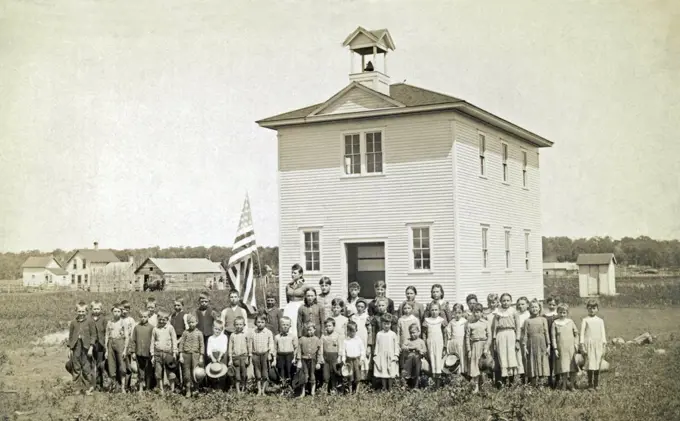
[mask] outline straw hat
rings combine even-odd
[[[226,373],[228,377],[235,377],[236,373],[235,368],[231,365],[227,367],[227,371]]]
[[[604,359],[602,359],[600,365],[600,371],[608,371],[610,367],[610,364]]]
[[[458,355],[454,353],[447,355],[445,359],[444,360],[444,367],[451,371],[455,371],[459,368],[460,364],[460,359]]]
[[[65,364],[65,368],[68,373],[72,375],[73,373],[73,365],[71,361],[72,360],[68,360]]]
[[[130,365],[130,371],[133,373],[138,373],[138,364],[136,360],[131,360]]]
[[[274,382],[278,382],[279,380],[279,376],[278,371],[274,365],[271,365],[268,370],[268,375],[269,381]]]
[[[582,354],[580,353],[575,353],[574,356],[574,361],[576,365],[580,368],[583,368],[585,364],[585,360]]]
[[[479,370],[482,371],[489,372],[494,370],[494,361],[492,357],[491,359],[491,356],[485,354],[480,358],[479,363]]]
[[[291,381],[291,388],[296,389],[303,386],[306,382],[306,376],[303,370],[302,369],[298,369],[293,376],[292,380]]]
[[[352,375],[352,371],[350,366],[347,364],[343,364],[341,368],[341,375],[344,377],[349,377]]]
[[[429,374],[431,370],[430,365],[427,359],[423,358],[422,357],[421,364],[421,371],[422,371],[427,374],[428,372]]]
[[[195,383],[199,384],[203,382],[203,381],[206,377],[206,372],[204,368],[199,366],[196,366],[193,371],[193,376]]]
[[[215,362],[207,365],[205,371],[207,376],[211,378],[218,378],[222,377],[227,374],[228,368],[224,363]]]

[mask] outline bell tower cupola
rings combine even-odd
[[[387,29],[373,30],[367,30],[361,27],[359,27],[344,40],[343,46],[349,48],[350,54],[350,81],[357,82],[376,91],[389,96],[390,90],[390,79],[387,73],[387,52],[395,49],[394,43]],[[360,68],[355,61],[356,55],[360,55]]]

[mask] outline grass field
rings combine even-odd
[[[130,300],[135,308],[140,308],[150,293],[120,293],[98,294],[80,292],[29,294],[0,294],[0,350],[0,391],[17,391],[17,393],[0,393],[0,414],[13,418],[15,411],[35,411],[29,419],[78,420],[213,420],[224,419],[253,420],[270,419],[369,420],[436,420],[446,418],[484,420],[490,413],[485,407],[492,405],[503,410],[517,404],[528,410],[528,420],[599,420],[680,419],[680,327],[677,322],[680,318],[678,282],[651,282],[648,287],[626,287],[627,281],[618,284],[622,295],[603,299],[600,314],[606,322],[608,338],[619,337],[630,339],[647,330],[658,337],[654,344],[642,346],[628,345],[610,348],[607,358],[613,370],[602,375],[602,389],[596,393],[585,390],[566,392],[520,387],[499,391],[486,387],[481,395],[472,395],[466,383],[457,381],[439,390],[426,389],[417,392],[395,391],[389,394],[368,393],[358,397],[332,396],[298,399],[276,396],[261,398],[249,395],[243,398],[217,392],[205,394],[193,399],[176,396],[101,394],[85,397],[74,394],[63,367],[66,356],[66,348],[31,345],[32,340],[66,328],[75,301],[102,298],[106,306],[123,298]],[[570,316],[578,323],[585,313],[569,282],[546,283],[546,294],[556,293],[575,305]],[[175,293],[154,293],[162,308],[169,308]],[[223,295],[215,292],[214,305],[220,309],[227,303]],[[189,303],[196,302],[198,292],[183,293]],[[656,354],[655,349],[666,349],[666,354]]]

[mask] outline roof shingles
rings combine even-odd
[[[577,265],[608,265],[614,258],[614,263],[616,263],[615,257],[613,253],[600,253],[596,254],[579,254],[577,261]]]
[[[23,268],[46,268],[53,258],[52,256],[31,256],[20,266]]]
[[[390,84],[390,93],[389,97],[409,107],[433,105],[461,102],[461,99],[403,83]],[[314,110],[325,104],[324,102],[277,115],[261,120],[260,123],[274,122],[308,117]]]
[[[220,273],[224,271],[218,262],[213,262],[205,258],[149,258],[149,261],[153,263],[162,273]],[[144,266],[143,264],[140,269]]]

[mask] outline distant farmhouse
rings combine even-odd
[[[431,284],[442,284],[447,300],[462,302],[469,293],[511,292],[515,296],[543,297],[539,151],[554,143],[462,99],[404,83],[392,83],[387,71],[387,55],[396,48],[388,29],[369,30],[359,27],[343,41],[351,56],[349,84],[324,101],[258,121],[259,126],[277,131],[279,179],[280,274],[288,274],[292,265],[299,262],[311,284],[323,274],[333,279],[332,294],[346,296],[348,282],[357,281],[361,286],[361,297],[373,298],[373,281],[386,280],[388,297],[401,300],[408,284],[419,287],[418,300],[429,301]],[[285,302],[286,281],[280,283],[281,302]],[[360,56],[360,68],[353,58]]]
[[[617,262],[613,253],[601,253],[599,254],[580,254],[576,262],[579,268],[579,293],[581,297],[588,297],[602,295],[616,295],[615,274],[615,266]]]
[[[111,250],[99,249],[97,241],[93,243],[94,249],[82,249],[76,250],[66,262],[64,266],[70,277],[71,286],[75,289],[91,289],[93,274],[103,271],[104,267],[110,263],[115,262],[121,262],[118,258]]]
[[[140,278],[145,286],[158,284],[164,281],[165,285],[164,290],[178,290],[201,289],[217,284],[220,280],[224,281],[226,278],[226,272],[220,263],[211,261],[205,258],[147,258],[139,267],[135,272],[135,275]]]
[[[557,277],[578,276],[578,264],[571,262],[543,262],[543,275],[550,277]]]
[[[68,272],[62,268],[53,256],[31,256],[22,264],[23,282],[23,287],[62,287],[69,286],[70,282],[68,278]]]

